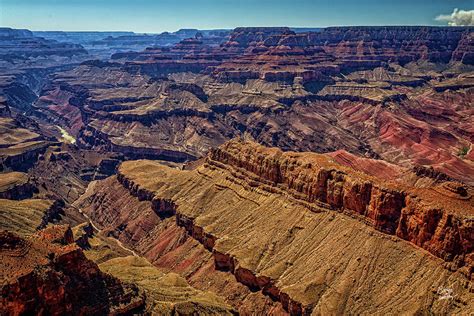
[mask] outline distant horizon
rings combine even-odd
[[[231,31],[237,28],[243,27],[246,28],[258,27],[261,28],[270,28],[287,27],[291,29],[322,29],[336,27],[428,27],[451,28],[474,28],[474,26],[460,26],[438,25],[342,25],[320,26],[297,26],[277,25],[272,26],[239,26],[227,28],[210,28],[206,29],[191,27],[185,27],[174,30],[167,30],[160,32],[139,32],[131,30],[73,30],[51,29],[39,29],[17,28],[9,26],[0,26],[0,28],[8,28],[22,30],[27,30],[33,32],[56,32],[79,33],[88,33],[92,32],[101,33],[124,33],[145,34],[149,34],[154,35],[161,34],[166,32],[170,33],[174,33],[183,30],[213,31]]]
[[[137,0],[133,2],[126,0],[0,0],[0,24],[19,29],[28,29],[33,31],[106,32],[128,32],[158,34],[166,31],[171,32],[193,25],[195,29],[208,30],[251,26],[262,27],[269,27],[281,25],[317,25],[315,26],[291,26],[305,28],[322,28],[336,26],[423,26],[474,25],[474,6],[470,0],[399,0],[395,2],[388,2],[377,0],[215,0]]]

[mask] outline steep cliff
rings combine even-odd
[[[101,181],[92,182],[87,191],[74,205],[89,216],[96,226],[102,229],[103,234],[116,238],[139,255],[143,256],[163,273],[177,273],[186,278],[190,285],[199,290],[214,293],[222,297],[240,313],[245,315],[255,313],[270,314],[274,313],[278,314],[285,313],[280,303],[274,301],[258,292],[253,292],[244,285],[236,281],[232,275],[215,269],[213,255],[197,241],[187,234],[185,228],[178,226],[175,219],[173,205],[164,201],[157,201],[152,205],[151,201],[138,199],[113,176]],[[150,284],[149,287],[154,288],[154,292],[165,291],[181,301],[179,291],[174,294],[170,284]],[[203,298],[209,301],[209,295],[198,294],[197,298]],[[113,261],[109,264],[101,265],[111,270]],[[125,267],[122,274],[129,275]],[[189,300],[189,296],[185,294],[184,299]],[[120,265],[115,268],[119,270]],[[122,264],[122,268],[127,266]]]
[[[32,197],[34,192],[37,192],[37,189],[29,182],[29,178],[27,174],[19,172],[6,172],[8,173],[3,173],[0,179],[0,199],[9,199],[18,200]]]
[[[474,245],[472,237],[473,227],[469,217],[474,210],[471,190],[458,183],[445,183],[438,187],[422,189],[409,188],[401,183],[392,183],[376,178],[371,178],[361,173],[357,173],[350,169],[345,169],[323,156],[307,154],[283,153],[276,149],[266,149],[255,144],[232,141],[219,148],[211,151],[208,162],[233,166],[250,172],[274,186],[282,185],[297,197],[307,201],[324,203],[330,208],[338,210],[346,210],[361,216],[378,230],[399,236],[412,242],[449,261],[453,260],[460,266],[467,265],[469,274],[473,272],[473,255]]]
[[[97,183],[80,205],[87,214],[124,243],[146,255],[154,264],[186,275],[192,281],[196,273],[211,281],[210,289],[220,291],[219,283],[211,275],[191,266],[202,265],[203,255],[212,256],[215,270],[233,275],[236,281],[254,292],[276,301],[290,314],[379,312],[399,310],[415,312],[472,312],[471,276],[472,272],[472,226],[468,218],[472,212],[471,189],[449,183],[434,189],[411,188],[402,182],[388,182],[335,163],[329,156],[306,153],[283,152],[248,142],[232,141],[211,152],[204,164],[191,171],[180,171],[149,161],[126,162],[120,166],[117,181],[130,192],[115,207],[110,204],[115,194],[124,195],[118,188],[114,177]],[[456,292],[457,301],[440,299],[446,289]],[[199,251],[189,244],[189,236],[201,245]],[[228,301],[237,306],[230,293],[223,292]],[[445,196],[434,204],[432,194]],[[210,286],[194,280],[196,286]],[[413,245],[429,250],[434,256]],[[247,306],[240,302],[241,312]]]
[[[97,265],[85,257],[81,249],[73,243],[73,238],[71,229],[57,226],[40,231],[26,239],[5,230],[0,233],[1,246],[0,257],[2,286],[1,291],[0,309],[4,315],[35,314],[45,313],[52,315],[70,314],[75,315],[87,314],[92,315],[115,314],[124,314],[143,309],[145,297],[135,285],[125,284],[113,277],[100,271]]]

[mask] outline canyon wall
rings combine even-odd
[[[255,144],[232,141],[211,151],[208,160],[210,164],[233,166],[239,171],[243,169],[257,176],[258,180],[273,186],[282,187],[296,197],[311,203],[323,203],[324,207],[342,211],[348,211],[354,214],[363,216],[363,220],[382,232],[394,234],[419,246],[448,261],[454,261],[457,266],[467,266],[469,275],[474,271],[474,242],[473,238],[474,226],[468,216],[474,209],[472,198],[472,190],[458,183],[445,183],[433,189],[415,189],[399,183],[391,183],[343,168],[323,156],[317,154],[304,156],[296,153],[284,153],[277,149],[267,150]],[[438,197],[435,201],[433,195]]]
[[[464,284],[455,290],[462,299],[458,311],[468,311],[471,306],[467,303],[473,295],[469,291],[472,272],[472,227],[467,216],[472,210],[471,189],[448,182],[439,188],[414,190],[402,182],[381,180],[335,163],[329,156],[306,153],[285,153],[249,142],[234,140],[213,151],[204,163],[192,170],[179,171],[151,161],[124,162],[116,176],[95,184],[78,206],[114,236],[149,258],[156,265],[184,274],[194,285],[221,291],[221,287],[211,275],[230,275],[252,292],[278,302],[285,311],[294,315],[317,313],[367,312],[375,302],[366,300],[377,298],[377,311],[396,308],[390,301],[406,302],[396,307],[414,312],[447,311],[456,307],[437,299],[439,291],[448,284]],[[193,277],[195,273],[204,276],[202,269],[188,270],[212,254],[214,273],[205,275],[213,285],[209,287]],[[435,205],[427,198],[429,193],[446,196],[446,203]],[[245,311],[246,303],[238,305],[226,291],[223,296],[233,305]],[[190,237],[201,245],[199,252],[189,244]],[[420,301],[409,293],[422,293]],[[428,249],[434,256],[413,245]],[[116,204],[115,194],[122,196]]]
[[[100,271],[97,265],[86,258],[80,248],[74,244],[73,236],[69,227],[54,226],[38,232],[26,240],[11,232],[4,231],[0,232],[1,248],[0,254],[2,267],[1,271],[3,283],[1,288],[2,296],[0,303],[0,309],[5,315],[36,314],[46,313],[51,315],[68,314],[78,315],[83,314],[95,315],[131,313],[143,309],[145,301],[145,296],[135,285],[124,284],[117,279]]]
[[[188,235],[185,228],[178,225],[175,216],[175,205],[166,199],[151,201],[152,195],[133,193],[117,180],[117,175],[104,180],[91,183],[87,191],[74,205],[87,214],[95,224],[104,234],[118,239],[125,245],[147,259],[161,271],[178,273],[188,281],[190,285],[200,290],[213,292],[221,296],[239,312],[244,315],[250,315],[254,313],[282,315],[286,313],[280,303],[274,301],[260,292],[253,292],[244,285],[236,281],[232,275],[215,268],[213,255],[197,241]]]

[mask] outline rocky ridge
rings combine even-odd
[[[1,312],[10,315],[36,313],[47,313],[53,315],[68,313],[79,315],[85,313],[93,315],[107,314],[120,314],[129,313],[143,308],[145,298],[135,285],[122,283],[117,279],[100,271],[97,265],[85,257],[81,249],[74,244],[73,235],[69,228],[58,226],[54,226],[38,232],[26,239],[19,236],[12,232],[2,231],[0,235],[2,251],[0,252],[2,269],[2,298],[0,302]]]
[[[470,188],[466,193],[454,185],[434,190],[424,189],[416,190],[417,199],[398,182],[387,186],[374,178],[336,164],[329,157],[313,154],[283,153],[276,149],[267,149],[248,142],[233,141],[211,153],[205,164],[192,171],[177,171],[149,161],[126,162],[120,168],[117,180],[143,203],[148,202],[158,217],[152,227],[160,227],[160,221],[175,215],[177,226],[182,228],[205,249],[212,252],[216,271],[230,271],[238,282],[275,300],[290,314],[296,314],[336,310],[334,305],[328,305],[331,293],[323,284],[335,286],[337,278],[317,285],[321,292],[315,297],[308,292],[316,285],[290,286],[297,280],[316,280],[320,269],[308,264],[312,258],[308,238],[315,238],[315,255],[324,249],[310,228],[321,221],[335,229],[331,221],[349,220],[360,231],[370,231],[369,225],[383,232],[361,236],[367,243],[367,238],[395,235],[428,250],[443,260],[428,255],[422,263],[438,271],[433,276],[450,275],[469,288],[472,271],[471,227],[465,211],[472,205]],[[136,249],[142,249],[144,255],[153,257],[155,264],[162,265],[167,252],[160,254],[151,249],[141,248],[137,233],[141,220],[137,217],[132,226],[125,225],[122,211],[117,209],[118,217],[110,218],[100,202],[109,199],[105,193],[91,193],[83,202],[90,217],[106,227],[123,227],[116,236]],[[424,254],[405,241],[399,242],[397,237],[388,237],[385,250],[396,247],[398,255],[417,257]],[[427,204],[426,196],[430,192],[447,195],[444,205]],[[440,306],[429,298],[430,304],[421,306],[420,301],[412,300],[413,308],[437,310]],[[289,266],[283,263],[296,251],[306,264],[300,266],[297,259]],[[363,299],[357,303],[351,301],[350,310],[354,311],[365,304]],[[396,274],[409,266],[394,264]],[[266,234],[279,225],[288,226],[287,236],[283,227]],[[408,293],[414,284],[409,282],[403,285]],[[356,238],[352,234],[354,251],[358,254]],[[372,271],[373,278],[380,278],[379,271]],[[338,232],[323,230],[336,238]],[[366,257],[350,252],[364,262]],[[299,223],[287,222],[290,215]],[[305,247],[298,243],[305,239]],[[341,299],[332,298],[341,304]],[[340,212],[330,212],[333,208]]]
[[[455,261],[458,266],[467,266],[468,276],[472,274],[474,266],[472,233],[473,227],[469,217],[474,210],[472,196],[472,189],[456,182],[445,182],[433,188],[410,188],[396,182],[391,185],[376,178],[369,178],[360,173],[356,174],[350,169],[345,169],[322,157],[292,153],[283,153],[277,150],[267,150],[254,144],[231,141],[211,152],[208,162],[221,167],[227,165],[249,172],[258,176],[260,180],[274,186],[282,186],[297,198],[301,198],[311,203],[322,204],[325,208],[348,211],[353,214],[362,215],[365,221],[379,230],[410,241],[419,246],[448,261]],[[253,178],[248,173],[245,178]]]
[[[118,59],[134,60],[128,62],[129,68],[139,70],[144,73],[158,73],[162,74],[185,71],[210,73],[222,81],[240,82],[252,79],[261,79],[271,81],[292,81],[296,78],[302,78],[304,82],[327,80],[335,73],[353,71],[359,69],[372,69],[393,62],[403,65],[421,60],[436,63],[461,62],[467,64],[473,63],[470,51],[472,28],[407,27],[342,27],[326,28],[318,32],[296,33],[287,28],[250,28],[235,28],[228,40],[218,48],[208,48],[199,40],[182,42],[170,49],[151,49],[140,53],[118,54],[112,57]]]

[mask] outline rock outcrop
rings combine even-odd
[[[427,189],[410,188],[398,183],[391,184],[376,178],[369,178],[360,173],[355,173],[351,169],[345,170],[324,156],[290,153],[283,153],[278,150],[267,150],[254,144],[232,141],[212,151],[209,157],[209,163],[229,165],[247,171],[273,186],[282,186],[297,198],[301,198],[311,203],[323,203],[329,208],[350,212],[364,217],[364,221],[370,224],[378,230],[406,239],[448,261],[453,261],[460,267],[467,265],[468,276],[474,271],[473,253],[474,249],[474,241],[472,235],[474,228],[469,218],[474,210],[473,204],[472,189],[462,189],[463,185],[454,183]],[[440,195],[437,199],[433,199],[433,195]],[[460,188],[452,190],[448,188]]]
[[[38,191],[36,187],[29,182],[29,178],[27,174],[19,172],[10,172],[6,173],[3,173],[0,179],[0,198],[5,199],[18,200],[32,197],[34,193]]]
[[[473,314],[474,230],[473,222],[474,142],[472,27],[339,27],[319,29],[258,28],[206,31],[188,29],[156,35],[140,35],[129,33],[46,33],[43,39],[26,30],[0,29],[0,228],[8,231],[0,233],[2,288],[1,314],[233,314],[314,315],[339,314]],[[50,226],[61,222],[73,225],[73,236],[67,227]]]
[[[291,84],[254,79],[241,83],[220,83],[208,76],[184,74],[174,75],[169,80],[155,80],[146,75],[129,73],[116,64],[96,66],[84,64],[74,70],[58,75],[53,85],[35,106],[42,113],[53,111],[70,126],[69,130],[77,139],[77,144],[84,149],[119,152],[127,159],[149,158],[182,162],[204,156],[209,149],[220,145],[229,139],[247,133],[263,144],[288,150],[326,152],[342,149],[352,153],[377,158],[408,168],[419,166],[430,166],[454,179],[469,183],[474,167],[469,155],[460,158],[457,154],[469,142],[472,134],[468,126],[472,121],[469,107],[472,97],[472,87],[465,85],[455,91],[451,88],[460,82],[467,82],[468,77],[463,76],[434,82],[436,89],[446,84],[446,90],[438,92],[429,87],[428,79],[416,73],[405,74],[398,68],[378,68],[372,71],[357,71],[341,81],[318,87],[305,85],[303,78]],[[365,82],[356,82],[357,75],[364,77]],[[120,82],[112,83],[112,78],[120,78]],[[456,100],[456,111],[452,100]]]
[[[1,291],[0,309],[4,315],[33,314],[45,313],[53,315],[65,314],[78,315],[86,314],[93,315],[134,313],[143,309],[145,302],[144,294],[139,291],[136,285],[123,283],[116,278],[102,272],[96,264],[86,258],[81,249],[74,244],[71,229],[57,226],[40,231],[27,239],[3,230],[0,234],[1,279],[3,280]]]
[[[214,293],[224,298],[227,303],[231,305],[242,314],[252,313],[271,314],[286,314],[279,302],[275,302],[270,298],[265,296],[260,292],[253,292],[244,285],[236,281],[232,274],[215,269],[213,255],[197,241],[187,234],[185,228],[178,226],[174,214],[175,210],[170,203],[158,200],[153,203],[146,200],[141,201],[127,189],[114,176],[103,180],[91,183],[87,191],[74,205],[79,208],[91,218],[97,227],[103,230],[103,234],[115,237],[128,247],[146,258],[161,271],[177,273],[186,278],[190,285],[199,290]],[[123,212],[123,205],[127,205],[128,212]],[[140,199],[148,198],[144,194]]]
[[[29,235],[40,229],[45,228],[49,223],[58,221],[63,213],[63,203],[59,201],[48,200],[44,199],[32,199],[16,200],[0,199],[0,216],[1,220],[0,227],[2,230],[6,230],[17,233],[21,235]]]
[[[115,56],[113,62],[95,61],[86,62],[73,69],[57,73],[43,90],[33,107],[36,114],[61,125],[76,139],[79,147],[94,151],[111,151],[122,154],[125,159],[158,159],[181,163],[202,157],[211,149],[234,137],[247,133],[264,145],[279,147],[284,150],[330,152],[342,149],[351,153],[379,159],[410,169],[417,167],[432,167],[456,180],[471,184],[474,166],[470,155],[457,155],[460,151],[470,147],[472,118],[470,108],[473,85],[469,65],[458,63],[462,49],[455,54],[454,49],[473,32],[470,28],[438,28],[408,27],[362,28],[331,28],[314,33],[296,33],[285,28],[239,28],[232,33],[227,44],[220,46],[207,45],[200,37],[185,40],[172,47],[157,47]]]
[[[17,170],[24,171],[31,167],[36,161],[39,155],[44,152],[50,143],[37,133],[29,129],[23,127],[17,120],[10,118],[0,118],[0,129],[2,133],[0,149],[0,170]]]
[[[153,263],[185,274],[197,259],[196,254],[180,253],[181,264],[172,259],[187,242],[174,244],[171,240],[187,240],[168,222],[174,217],[177,225],[202,246],[202,251],[212,253],[215,270],[234,275],[236,280],[250,290],[275,300],[290,314],[326,313],[394,309],[389,300],[402,298],[407,305],[397,304],[397,308],[421,312],[453,310],[436,298],[446,279],[468,286],[455,289],[462,299],[458,312],[471,310],[469,289],[472,275],[472,226],[468,218],[472,212],[472,188],[463,189],[449,182],[433,189],[411,188],[402,181],[385,181],[337,164],[328,156],[306,153],[284,152],[259,146],[252,142],[232,141],[211,153],[204,164],[191,171],[178,171],[150,161],[125,162],[121,165],[117,179],[131,194],[126,200],[133,210],[110,208],[108,204],[114,193],[106,191],[116,179],[109,178],[103,188],[99,182],[79,205],[95,221],[113,231],[113,235],[151,259]],[[153,222],[137,215],[145,208],[155,213]],[[410,296],[411,291],[424,293],[420,299]],[[146,240],[163,240],[151,248]],[[157,235],[147,237],[143,231],[155,230]],[[412,275],[400,284],[399,275]],[[369,304],[367,298],[377,298],[376,310],[372,300]],[[426,249],[434,255],[415,248],[414,244]],[[337,289],[345,293],[342,297],[330,289]],[[435,201],[431,195],[444,195]],[[391,287],[390,298],[384,294]],[[132,224],[127,216],[134,216]],[[375,256],[377,263],[370,263]],[[414,279],[426,282],[422,285]],[[219,286],[212,281],[214,289]]]
[[[467,64],[473,63],[470,51],[473,29],[469,27],[457,28],[423,27],[339,27],[325,28],[318,32],[296,33],[285,27],[240,27],[232,31],[227,42],[218,47],[211,47],[205,44],[199,39],[187,39],[170,48],[148,49],[142,52],[118,53],[112,58],[131,60],[127,65],[129,71],[160,75],[186,71],[210,73],[221,81],[242,82],[252,79],[261,79],[269,81],[292,81],[296,78],[303,78],[304,83],[325,80],[341,71],[347,72],[359,69],[372,69],[392,62],[404,65],[411,62],[423,61],[437,63],[459,62]]]
[[[472,45],[472,28],[402,27],[334,27],[324,29],[319,32],[295,33],[286,28],[239,28],[235,29],[226,45],[232,47],[243,47],[247,49],[243,55],[224,63],[215,71],[220,77],[232,80],[241,79],[236,77],[238,72],[244,75],[245,71],[255,71],[254,76],[267,80],[292,80],[300,75],[306,81],[312,81],[327,77],[335,72],[353,70],[358,68],[372,69],[388,62],[394,62],[404,64],[421,60],[444,63],[460,61],[466,64],[472,63],[469,49]],[[234,77],[229,77],[226,73],[233,73]],[[258,56],[252,59],[252,55]]]

